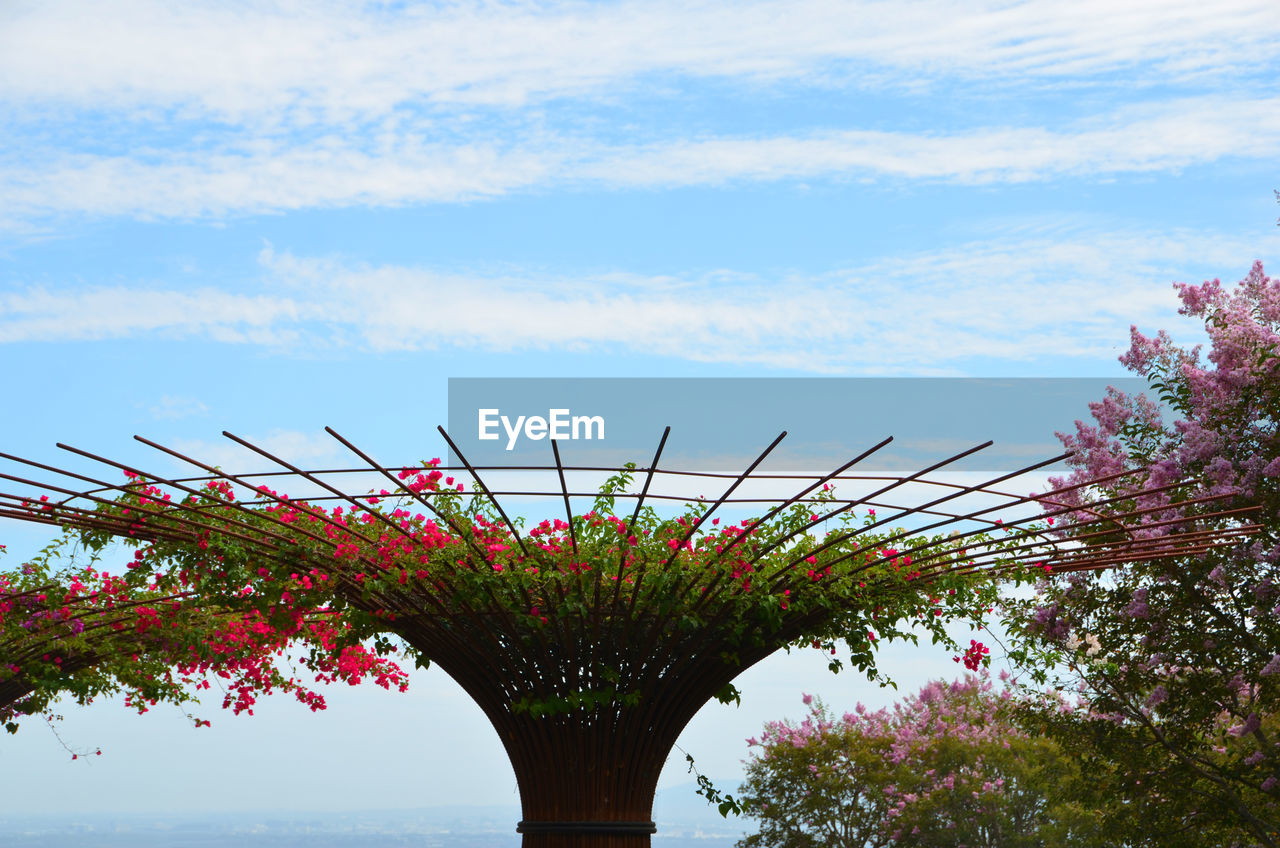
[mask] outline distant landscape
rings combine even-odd
[[[0,844],[22,848],[226,848],[245,846],[256,848],[336,848],[410,846],[421,848],[516,848],[522,839],[514,830],[521,813],[516,805],[444,805],[410,809],[339,812],[229,812],[224,814],[164,813],[127,815],[93,814],[26,816],[0,812]],[[743,834],[748,822],[723,818],[696,795],[692,784],[660,791],[654,813],[659,829],[653,841],[660,848],[729,848]]]

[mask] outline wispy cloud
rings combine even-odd
[[[604,153],[598,162],[581,167],[582,176],[615,185],[688,185],[736,180],[858,176],[922,178],[963,183],[1019,182],[1067,176],[1096,176],[1128,172],[1171,171],[1228,157],[1272,157],[1280,155],[1280,98],[1253,101],[1202,99],[1167,102],[1138,114],[1130,110],[1071,129],[1053,131],[1042,128],[990,128],[958,133],[928,133],[851,131],[769,138],[686,141]]]
[[[237,434],[251,443],[287,461],[313,467],[316,463],[334,460],[344,456],[344,450],[338,442],[323,432],[313,433],[281,429],[275,429],[263,434]],[[230,440],[176,439],[167,447],[194,458],[206,464],[237,472],[253,469],[264,471],[282,470],[261,455]]]
[[[167,3],[150,0],[108,4],[63,0],[0,8],[0,230],[25,235],[58,214],[193,219],[323,208],[452,203],[533,191],[680,187],[777,180],[904,179],[980,185],[1177,170],[1234,157],[1271,160],[1280,155],[1280,103],[1271,84],[1280,69],[1280,21],[1270,0],[1103,2],[1019,2],[775,0],[677,2],[459,2],[399,5],[347,0]],[[754,98],[760,85],[847,95],[972,89],[988,105],[955,124],[921,131],[906,107],[889,124],[848,110],[834,126],[815,115],[756,129],[691,127],[629,115],[630,105],[650,98],[665,108],[707,95],[707,81]],[[1097,88],[1111,92],[1073,109],[1003,111],[991,105],[1033,93]],[[1125,106],[1140,89],[1150,101],[1143,107]]]
[[[198,399],[193,397],[164,395],[159,400],[148,407],[148,411],[156,420],[174,420],[203,415],[208,412],[208,407]]]
[[[1233,75],[1274,67],[1280,23],[1271,0],[1149,0],[1133,2],[1030,0],[1026,2],[767,0],[752,2],[474,2],[406,5],[333,0],[328,2],[172,3],[150,0],[105,4],[85,0],[8,5],[0,14],[0,89],[11,102],[107,109],[176,108],[234,122],[337,121],[388,113],[406,105],[520,107],[532,101],[615,91],[656,75],[765,81],[830,79],[912,83],[957,75],[1008,84],[1084,77],[1124,70],[1131,81]]]
[[[6,198],[10,217],[77,211],[93,215],[193,218],[340,206],[394,206],[416,202],[450,202],[508,193],[546,180],[556,161],[548,151],[505,151],[477,143],[457,147],[423,146],[410,140],[393,151],[370,153],[343,142],[282,149],[277,148],[209,154],[177,152],[148,160],[128,157],[81,155],[58,156],[44,168],[25,164],[0,170],[0,194]]]
[[[165,337],[205,337],[216,341],[282,345],[293,338],[291,331],[281,330],[308,316],[309,308],[285,297],[242,296],[211,289],[182,291],[117,287],[55,291],[36,287],[0,295],[0,343],[34,340],[97,340],[155,334]]]
[[[48,163],[0,161],[0,192],[11,220],[60,213],[190,218],[349,206],[391,207],[416,203],[456,202],[529,190],[695,186],[789,179],[921,179],[968,184],[1027,181],[1178,170],[1227,158],[1273,159],[1280,156],[1280,98],[1249,100],[1196,98],[1125,110],[1066,129],[996,127],[955,133],[851,131],[691,140],[673,139],[640,146],[613,146],[589,138],[543,137],[524,145],[479,141],[453,146],[429,143],[413,133],[370,149],[362,141],[330,137],[298,147],[271,143],[211,154],[179,151],[146,156],[55,155]]]
[[[1218,233],[1080,233],[978,242],[926,253],[887,257],[855,269],[769,278],[729,270],[694,278],[645,276],[623,273],[567,278],[539,274],[479,275],[396,265],[368,266],[264,250],[260,258],[269,294],[250,296],[208,289],[189,292],[95,288],[17,291],[0,297],[0,341],[74,340],[175,335],[301,351],[336,346],[376,352],[453,348],[488,351],[543,350],[657,354],[694,361],[748,363],[822,373],[879,374],[947,374],[962,360],[989,357],[1014,362],[1048,356],[1093,365],[1113,361],[1133,321],[1149,330],[1168,325],[1174,304],[1169,282],[1205,266],[1245,273],[1252,258],[1280,249],[1280,236],[1253,241]]]

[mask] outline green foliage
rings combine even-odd
[[[1197,351],[1178,348],[1163,332],[1151,339],[1134,330],[1132,347],[1120,360],[1143,377],[1176,418],[1165,422],[1150,401],[1114,392],[1093,407],[1094,425],[1077,422],[1076,433],[1061,438],[1078,451],[1071,482],[1086,482],[1127,464],[1142,470],[1138,475],[1086,489],[1072,505],[1087,509],[1114,497],[1114,508],[1144,510],[1145,534],[1154,544],[1177,543],[1200,527],[1229,531],[1251,521],[1258,525],[1253,536],[1191,556],[1169,557],[1113,571],[1043,583],[1036,598],[1018,608],[1011,629],[1022,641],[1016,657],[1039,666],[1038,677],[1080,696],[1074,705],[1029,699],[1023,725],[1074,752],[1093,776],[1094,795],[1122,801],[1104,806],[1107,828],[1131,846],[1216,845],[1280,845],[1280,515],[1280,282],[1267,278],[1259,262],[1232,292],[1215,280],[1199,286],[1179,285],[1183,313],[1203,319],[1213,347],[1203,364]],[[1174,497],[1199,499],[1193,506],[1170,507]],[[1107,535],[1079,541],[1096,546],[1112,541]]]
[[[1095,814],[1071,797],[1084,780],[1073,758],[1052,741],[1023,733],[1012,723],[1004,699],[992,693],[989,684],[970,678],[952,684],[934,683],[888,710],[868,711],[862,707],[837,719],[815,698],[802,722],[771,722],[753,749],[741,795],[746,814],[760,821],[760,830],[739,842],[740,848],[884,848],[888,846],[948,846],[974,848],[1010,848],[1058,846],[1105,846]]]
[[[685,752],[689,772],[695,776],[697,784],[696,794],[705,798],[709,804],[715,805],[719,813],[726,819],[731,813],[736,816],[740,815],[745,811],[742,803],[732,795],[720,791],[709,778],[697,771],[694,757]]]
[[[277,624],[300,609],[322,608],[341,615],[352,639],[371,640],[379,655],[390,650],[384,634],[400,632],[398,619],[411,609],[456,629],[469,620],[493,617],[504,625],[503,651],[543,652],[552,644],[563,657],[596,657],[603,642],[625,654],[636,624],[657,628],[652,639],[680,641],[713,632],[726,668],[788,644],[847,645],[847,659],[831,658],[833,672],[847,662],[877,681],[888,682],[874,661],[878,640],[918,640],[919,631],[949,645],[948,621],[981,619],[994,602],[997,587],[979,574],[960,577],[949,572],[961,552],[944,536],[910,539],[917,556],[930,560],[923,572],[890,543],[912,535],[845,510],[825,524],[814,520],[834,503],[830,487],[769,517],[727,525],[709,519],[707,502],[692,502],[678,515],[662,515],[647,506],[633,520],[612,514],[618,497],[634,483],[634,464],[603,482],[592,511],[564,520],[545,520],[516,536],[492,500],[479,491],[465,493],[426,462],[420,469],[403,469],[401,488],[326,509],[263,489],[249,507],[228,483],[214,482],[184,497],[177,508],[152,485],[138,478],[114,503],[103,503],[80,539],[97,551],[112,538],[100,525],[128,523],[139,558],[124,578],[130,586],[196,592],[211,608],[257,612]],[[552,689],[515,695],[509,706],[513,711],[549,716],[633,703],[641,691],[636,682],[603,675],[595,659],[548,676]],[[740,695],[729,683],[720,689],[721,700],[738,702]],[[1000,543],[977,535],[965,543],[973,548]]]
[[[324,698],[304,686],[275,656],[291,645],[305,650],[299,661],[324,683],[340,677],[351,682],[364,675],[379,676],[381,685],[404,682],[396,666],[379,658],[399,650],[384,637],[374,638],[371,655],[350,636],[340,618],[318,608],[266,615],[250,607],[228,608],[185,592],[161,590],[161,577],[147,584],[97,570],[102,551],[92,548],[87,556],[75,534],[66,534],[14,571],[0,572],[0,719],[8,732],[15,734],[23,717],[45,713],[60,696],[84,705],[102,696],[124,693],[126,704],[142,714],[161,701],[184,706],[198,701],[198,693],[215,681],[222,690],[224,707],[250,712],[258,695],[287,690],[314,710],[324,708]],[[139,548],[132,563],[139,571],[145,552]],[[107,539],[91,535],[89,545],[102,546]],[[198,727],[209,723],[189,715]]]

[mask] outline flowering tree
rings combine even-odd
[[[1090,497],[1118,497],[1145,511],[1147,526],[1139,532],[1154,545],[1180,536],[1190,515],[1217,512],[1238,523],[1254,522],[1261,527],[1251,540],[1195,555],[1153,560],[1100,577],[1076,573],[1063,583],[1044,584],[1036,601],[1022,613],[1022,632],[1037,641],[1023,656],[1045,668],[1064,668],[1057,685],[1080,692],[1080,702],[1070,710],[1054,708],[1034,712],[1035,724],[1086,759],[1102,790],[1122,794],[1127,802],[1109,823],[1133,845],[1277,843],[1280,821],[1280,521],[1280,280],[1271,280],[1258,262],[1232,291],[1215,280],[1199,285],[1177,284],[1182,314],[1203,319],[1212,346],[1207,357],[1175,345],[1163,331],[1152,339],[1133,329],[1131,348],[1120,361],[1143,378],[1172,412],[1167,422],[1152,399],[1115,392],[1092,406],[1094,425],[1077,422],[1076,432],[1061,438],[1076,451],[1072,481],[1090,480],[1136,463],[1149,469],[1144,474],[1065,494],[1061,502],[1087,508]],[[1199,503],[1171,507],[1178,497]]]
[[[21,718],[46,711],[55,698],[66,694],[82,705],[103,694],[125,693],[125,704],[143,713],[160,701],[185,704],[216,683],[224,691],[223,707],[251,714],[257,697],[278,690],[290,692],[314,711],[325,708],[324,696],[283,671],[277,657],[287,651],[296,651],[317,682],[376,680],[384,688],[408,686],[406,676],[393,662],[373,654],[349,637],[349,625],[326,610],[271,610],[269,614],[242,604],[239,609],[213,607],[187,591],[163,591],[157,585],[139,586],[89,565],[69,564],[55,571],[51,567],[73,542],[65,537],[13,573],[0,573],[0,722],[10,732],[17,732]],[[193,717],[197,728],[210,721]]]
[[[761,739],[747,740],[753,748],[742,793],[748,814],[761,822],[760,831],[739,842],[740,848],[817,848],[886,848],[890,846],[1077,846],[1100,845],[1093,816],[1065,799],[1080,777],[1071,757],[1050,740],[1030,737],[1013,724],[1007,711],[1008,692],[994,693],[985,673],[948,683],[937,680],[889,709],[871,711],[860,705],[836,719],[818,699],[805,695],[809,713],[801,722],[777,721],[767,724]]]

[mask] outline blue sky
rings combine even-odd
[[[338,457],[326,423],[389,460],[439,456],[448,377],[1118,376],[1131,324],[1195,342],[1198,328],[1178,315],[1170,282],[1243,278],[1253,260],[1277,262],[1280,167],[1280,13],[1273,2],[945,2],[243,3],[11,2],[0,7],[0,369],[8,413],[0,422],[3,451],[63,462],[58,439],[122,459],[156,461],[129,439],[136,432],[222,462],[243,464],[218,435],[223,428],[261,440],[298,462],[320,464]],[[0,810],[191,807],[354,807],[515,799],[498,743],[462,695],[435,673],[417,678],[410,698],[335,691],[330,713],[314,718],[284,702],[249,720],[221,716],[197,734],[179,714],[135,718],[107,705],[67,712],[63,736],[111,755],[74,765],[38,726],[2,743],[0,758],[32,777],[5,790]],[[745,737],[782,712],[798,713],[801,687],[840,701],[887,697],[797,658],[752,671],[743,709],[699,718],[686,736],[707,771],[734,783]],[[947,658],[922,651],[891,660],[919,678],[952,670]],[[41,533],[9,523],[0,528],[15,557],[39,545]],[[263,777],[264,763],[283,763],[277,783]],[[664,783],[683,780],[677,761]]]

